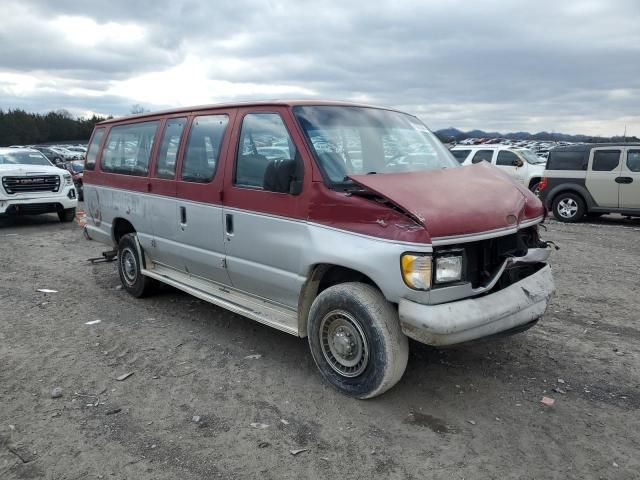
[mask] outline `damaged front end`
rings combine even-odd
[[[434,262],[440,255],[449,255],[453,250],[464,257],[464,275],[458,282],[440,285],[435,282],[430,293],[429,305],[402,299],[399,304],[399,314],[403,332],[408,336],[425,344],[441,346],[455,344],[504,333],[524,330],[533,326],[546,310],[554,290],[554,285],[551,270],[547,263],[551,250],[549,244],[539,238],[537,226],[531,226],[509,235],[458,244],[453,244],[434,248]]]

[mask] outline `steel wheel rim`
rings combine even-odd
[[[570,198],[563,198],[558,204],[558,208],[557,208],[559,215],[565,218],[571,218],[575,216],[577,212],[578,208],[578,204],[574,199]]]
[[[120,258],[120,262],[121,270],[126,283],[129,285],[135,284],[138,274],[137,263],[135,255],[131,248],[127,247],[121,252]]]
[[[320,344],[322,352],[327,362],[334,371],[343,377],[352,378],[361,374],[367,366],[369,358],[369,349],[364,332],[359,324],[352,315],[343,310],[333,310],[325,315],[320,324]]]

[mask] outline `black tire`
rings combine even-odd
[[[584,216],[586,209],[584,200],[578,195],[574,193],[564,192],[556,195],[553,201],[552,209],[554,216],[559,222],[572,223],[579,221]]]
[[[406,368],[408,357],[408,340],[401,330],[397,311],[375,287],[361,283],[343,283],[324,290],[314,301],[310,310],[307,328],[308,340],[313,358],[325,380],[343,394],[361,399],[371,398],[383,393],[395,385],[401,378]],[[356,364],[344,366],[348,361]],[[342,358],[346,363],[342,363],[338,358]]]
[[[134,233],[123,235],[118,244],[118,271],[123,288],[134,297],[141,298],[152,294],[156,289],[157,283],[154,279],[144,276],[141,272],[140,266],[142,265],[140,257],[138,253],[137,244]]]
[[[60,221],[64,223],[72,222],[75,218],[76,214],[76,208],[69,208],[58,212],[58,216]]]

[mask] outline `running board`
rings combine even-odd
[[[172,286],[203,300],[287,333],[298,336],[298,316],[295,310],[280,306],[274,304],[206,280],[152,262],[152,269],[141,269],[142,274]]]

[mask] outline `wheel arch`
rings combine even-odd
[[[350,282],[358,282],[368,284],[380,290],[379,286],[367,275],[357,270],[340,265],[329,263],[317,263],[310,267],[307,279],[303,285],[299,296],[298,305],[298,335],[301,337],[307,337],[307,328],[308,318],[312,303],[321,292],[334,285]]]
[[[585,203],[587,213],[592,208],[597,205],[592,196],[584,186],[576,184],[567,183],[556,186],[553,190],[551,190],[546,198],[547,209],[551,210],[554,202],[558,195],[565,193],[573,193],[579,195]]]
[[[116,217],[113,222],[111,235],[115,245],[117,246],[121,238],[125,235],[129,233],[136,233],[136,229],[130,221],[121,217]]]

